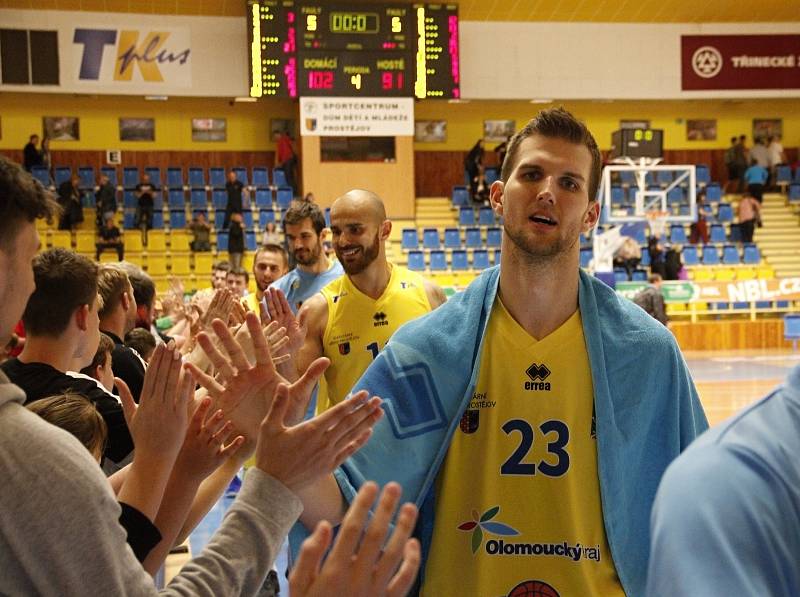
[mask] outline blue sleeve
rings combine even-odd
[[[788,493],[769,467],[756,457],[707,444],[700,449],[690,449],[667,470],[657,494],[651,518],[652,539],[646,594],[651,597],[680,595],[731,596],[797,595],[800,588],[796,583],[797,513]],[[790,533],[785,529],[792,524],[795,528]]]

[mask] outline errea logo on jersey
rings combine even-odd
[[[386,314],[383,312],[376,312],[373,316],[374,324],[373,322],[374,327],[385,326],[389,325]]]
[[[524,389],[530,391],[551,391],[551,383],[543,380],[548,378],[551,372],[544,364],[531,363],[533,364],[526,370],[526,375],[529,377],[530,381],[525,381],[524,385]]]

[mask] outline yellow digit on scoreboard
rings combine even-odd
[[[317,31],[317,15],[309,14],[307,17],[306,29],[309,31]]]
[[[391,25],[393,34],[394,33],[401,33],[402,31],[402,22],[399,16],[393,16],[392,18]]]
[[[353,86],[357,89],[361,90],[361,74],[354,74],[356,75],[352,75],[350,81]]]

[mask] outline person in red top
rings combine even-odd
[[[284,171],[287,184],[296,192],[297,188],[295,177],[295,170],[297,163],[297,158],[293,146],[293,141],[286,131],[276,133],[276,142],[277,146],[276,153],[276,159],[278,166]]]

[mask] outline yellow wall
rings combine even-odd
[[[267,100],[255,103],[236,103],[231,105],[229,99],[213,98],[170,98],[166,101],[147,101],[140,97],[118,96],[78,96],[58,94],[45,94],[1,93],[0,98],[0,125],[2,129],[0,149],[20,149],[27,143],[30,133],[42,134],[42,116],[74,116],[80,118],[80,141],[52,141],[50,149],[65,150],[97,150],[112,149],[131,150],[226,151],[269,150],[274,149],[269,130],[271,118],[297,118],[297,103],[289,100]],[[120,142],[118,121],[120,117],[151,117],[155,119],[155,142]],[[227,142],[193,142],[191,138],[191,118],[227,118]]]
[[[416,103],[415,118],[419,120],[447,120],[447,143],[415,143],[416,150],[462,150],[470,148],[482,134],[483,119],[514,119],[518,128],[542,108],[562,105],[587,123],[602,149],[610,149],[611,133],[619,128],[620,119],[650,119],[652,128],[664,129],[664,149],[707,149],[728,147],[730,138],[742,134],[751,135],[753,118],[783,118],[784,147],[800,146],[800,102],[796,99],[774,99],[770,100],[706,100],[684,101],[616,101],[602,102],[576,101],[539,105],[524,101],[473,101],[457,104],[429,101]],[[687,141],[685,119],[717,119],[717,141]]]

